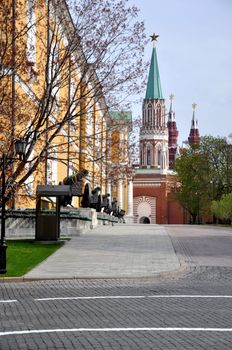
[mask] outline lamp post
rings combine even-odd
[[[6,188],[6,179],[5,181],[7,162],[8,160],[12,160],[15,158],[10,158],[4,153],[3,152],[2,159],[2,180],[1,193],[2,205],[1,226],[1,230],[0,251],[0,274],[4,274],[7,272],[6,269],[6,251],[7,247],[5,239],[5,231],[6,209],[6,194],[5,196]],[[21,158],[25,155],[26,147],[26,141],[20,139],[15,142],[15,150],[17,155],[19,155],[19,159],[23,159]]]

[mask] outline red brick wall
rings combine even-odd
[[[166,193],[167,191],[167,187],[166,182],[162,182],[154,181],[154,174],[152,177],[148,175],[143,175],[142,177],[138,176],[136,176],[136,180],[140,180],[141,177],[141,183],[143,182],[142,179],[151,180],[147,183],[149,184],[153,184],[160,185],[159,187],[157,186],[151,187],[153,186],[142,186],[140,187],[134,186],[134,197],[143,196],[157,197],[156,198],[156,223],[159,224],[167,224],[168,222],[167,199]],[[162,179],[166,177],[159,176],[157,176],[158,178],[164,180]]]
[[[169,198],[168,201],[168,223],[171,224],[184,224],[185,222],[184,211],[183,209],[178,202],[174,200]]]
[[[142,174],[144,175],[137,174],[135,178],[134,185],[134,197],[145,196],[156,197],[156,224],[182,224],[186,223],[186,219],[184,215],[184,210],[180,205],[175,199],[174,195],[171,191],[170,181],[175,181],[175,177],[169,177],[162,175],[156,175]],[[140,187],[139,188],[139,184],[136,185],[137,180],[138,181],[144,185]],[[157,186],[149,186],[150,183]],[[144,186],[146,182],[148,186]]]

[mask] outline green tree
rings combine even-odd
[[[147,64],[144,58],[144,48],[147,41],[144,24],[139,18],[137,8],[128,4],[127,0],[106,0],[98,1],[92,0],[74,1],[70,0],[70,7],[64,0],[50,0],[46,1],[37,1],[27,9],[27,17],[25,11],[24,1],[3,1],[0,5],[0,115],[2,116],[0,128],[0,159],[3,152],[12,157],[14,139],[23,138],[28,143],[25,159],[15,161],[6,177],[6,185],[9,189],[7,196],[12,199],[20,187],[26,189],[26,184],[31,175],[37,172],[42,162],[44,163],[44,182],[49,181],[48,166],[50,161],[56,161],[67,165],[67,171],[82,159],[83,152],[88,152],[85,145],[92,150],[93,156],[88,162],[95,162],[101,168],[108,167],[108,147],[103,147],[103,142],[99,141],[101,145],[100,149],[94,146],[95,141],[108,137],[111,130],[111,123],[107,123],[107,128],[94,126],[86,137],[81,131],[87,115],[90,120],[101,104],[102,119],[109,119],[109,110],[127,110],[129,97],[140,92],[144,85],[147,68]],[[17,82],[30,91],[32,100],[27,101],[17,93]],[[32,36],[35,44],[25,51],[28,34]],[[79,152],[71,152],[69,146],[72,142],[79,144]],[[59,134],[65,130],[66,140],[60,144]],[[28,74],[28,81],[23,80],[22,73]],[[64,97],[64,91],[68,91],[68,98]],[[37,54],[37,60],[33,56],[33,52]],[[45,84],[40,84],[43,76]],[[78,75],[78,81],[72,77]],[[54,144],[56,144],[56,153],[54,153]],[[31,19],[26,24],[26,17]],[[26,165],[29,171],[24,172]],[[40,91],[37,95],[32,91]],[[33,100],[33,110],[30,108]],[[42,7],[46,3],[46,10]]]
[[[193,223],[200,222],[200,218],[209,201],[208,193],[205,190],[207,186],[208,182],[209,172],[209,168],[207,160],[204,154],[201,153],[198,147],[191,147],[182,151],[181,157],[178,158],[175,163],[175,171],[177,172],[180,183],[181,181],[181,186],[177,194],[177,198],[183,207],[187,210],[191,217]]]
[[[211,191],[211,196],[213,200],[219,200],[223,194],[232,192],[232,145],[228,143],[226,138],[217,137],[209,136],[205,136],[201,138],[200,147],[200,152],[206,156],[208,162],[209,168],[209,184],[208,188],[209,196]]]
[[[218,218],[224,221],[225,220],[231,223],[232,219],[232,193],[229,193],[222,196],[221,200],[217,201],[213,201],[211,205],[211,210],[214,215]]]
[[[181,186],[177,196],[177,198],[182,205],[190,214],[194,223],[198,217],[198,222],[201,215],[208,211],[210,207],[216,210],[217,204],[216,202],[211,206],[212,201],[219,201],[223,195],[232,192],[232,145],[228,143],[227,139],[225,138],[209,136],[202,137],[199,145],[190,147],[183,150],[180,157],[175,161],[175,167]]]

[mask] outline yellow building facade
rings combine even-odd
[[[122,177],[119,173],[119,169],[127,169],[129,162],[127,155],[127,139],[129,130],[128,123],[123,122],[109,113],[99,80],[92,64],[88,63],[80,44],[81,40],[73,24],[66,2],[62,0],[3,0],[0,5],[0,124],[0,154],[6,153],[8,158],[14,158],[7,166],[7,184],[8,206],[18,208],[35,207],[36,188],[38,184],[59,184],[66,177],[86,169],[89,173],[85,181],[89,182],[92,188],[100,187],[102,194],[110,193],[112,198],[116,196],[120,208],[128,212],[128,179],[125,170]],[[24,139],[27,143],[26,159],[16,160],[14,154],[14,142],[20,138]],[[72,204],[77,207],[81,205],[81,199],[76,196]]]
[[[118,206],[126,211],[126,218],[127,222],[133,222],[133,173],[131,164],[130,159],[130,152],[129,137],[132,130],[132,113],[129,111],[115,112],[111,112],[111,119],[110,138],[111,142],[109,162],[109,192],[111,192],[112,197],[117,200]]]

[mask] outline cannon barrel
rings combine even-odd
[[[83,179],[81,178],[88,176],[88,170],[84,170],[86,169],[82,170],[81,171],[69,176],[64,178],[63,180],[63,184],[66,185],[71,185],[79,182]]]
[[[79,172],[75,173],[75,174],[64,178],[62,182],[63,185],[69,185],[71,189],[71,195],[69,196],[65,196],[61,197],[60,202],[63,206],[71,205],[72,201],[72,196],[82,196],[82,178],[87,176],[88,175],[88,171],[84,169]]]

